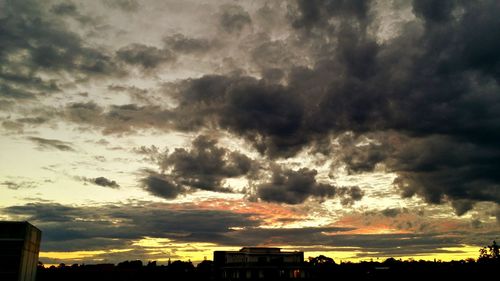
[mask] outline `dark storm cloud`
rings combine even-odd
[[[387,162],[389,167],[400,174],[395,183],[401,190],[405,197],[412,196],[416,194],[421,196],[431,203],[441,203],[446,199],[454,201],[452,205],[456,211],[460,215],[471,209],[476,201],[492,201],[500,204],[500,178],[496,172],[498,168],[497,164],[500,158],[500,152],[497,148],[466,142],[462,142],[446,137],[434,137],[411,140],[402,146],[399,151],[393,154]]]
[[[277,167],[273,169],[273,173],[271,181],[267,183],[265,182],[257,186],[257,196],[264,201],[273,202],[292,204],[300,204],[310,197],[315,198],[324,199],[334,197],[337,192],[337,188],[334,186],[317,182],[316,179],[317,171],[304,168],[296,171],[292,170],[284,170]]]
[[[248,174],[252,171],[254,163],[250,158],[238,152],[230,151],[221,147],[217,146],[217,141],[207,136],[202,135],[193,140],[191,150],[187,150],[183,148],[178,148],[170,154],[165,159],[161,164],[161,169],[172,169],[171,174],[175,177],[177,181],[185,185],[206,190],[227,191],[220,186],[223,179],[243,176]]]
[[[338,165],[345,165],[349,174],[353,174],[367,172],[372,172],[378,163],[383,163],[394,150],[388,143],[388,135],[377,133],[373,134],[355,135],[349,132],[341,135],[336,138],[337,143],[333,144],[329,142],[322,142],[315,144],[314,150],[324,154],[329,154],[333,153],[337,154],[336,159],[332,165],[334,167]]]
[[[58,250],[89,250],[91,246],[96,249],[109,247],[115,244],[108,244],[113,240],[128,242],[146,237],[170,238],[180,241],[198,241],[212,242],[224,240],[224,235],[233,232],[232,227],[252,227],[257,226],[259,222],[251,219],[249,214],[237,214],[226,211],[203,210],[171,208],[175,205],[149,203],[137,205],[110,205],[99,207],[88,207],[84,208],[67,206],[51,203],[32,203],[24,205],[3,208],[2,212],[15,218],[29,220],[37,225],[44,233],[44,240],[43,247],[45,251]],[[69,242],[78,242],[77,244]]]
[[[236,33],[241,32],[244,28],[252,23],[250,16],[247,11],[244,10],[241,6],[233,4],[226,4],[221,7],[219,13],[220,11],[219,20],[219,25],[222,30],[228,33]]]
[[[116,181],[103,177],[99,177],[95,178],[84,178],[85,181],[99,186],[106,187],[115,188],[119,188],[120,186]]]
[[[145,190],[156,196],[161,197],[167,199],[176,199],[179,195],[184,194],[188,192],[188,190],[172,182],[173,181],[166,176],[150,171],[148,175],[144,178],[141,181]]]
[[[117,75],[121,73],[111,57],[103,50],[88,46],[79,35],[70,31],[60,17],[64,15],[79,16],[81,21],[85,17],[78,14],[76,6],[70,3],[59,4],[49,9],[38,1],[25,0],[21,1],[7,1],[3,7],[0,17],[0,70],[0,81],[1,95],[13,98],[34,98],[38,95],[60,91],[57,80],[45,78],[47,74],[59,76],[64,73],[71,73],[77,75],[80,79],[86,77],[99,77],[111,75]],[[23,53],[22,59],[17,58]]]
[[[55,149],[63,151],[74,151],[74,149],[71,145],[70,143],[54,139],[48,139],[37,137],[28,137],[28,141],[29,140],[37,144],[39,148],[44,149]]]
[[[175,97],[179,100],[179,105],[174,111],[176,128],[183,130],[194,130],[213,122],[217,122],[221,128],[225,128],[242,135],[251,140],[259,151],[270,155],[279,154],[294,154],[305,142],[306,135],[300,134],[300,128],[304,113],[301,96],[294,95],[282,86],[270,84],[264,81],[249,77],[205,76],[199,79],[187,80],[178,85],[179,94]]]
[[[133,44],[126,46],[117,51],[117,55],[119,59],[129,64],[142,66],[145,69],[152,69],[157,67],[161,64],[167,62],[171,62],[175,60],[175,57],[171,51],[167,49],[161,49],[151,46],[140,44]]]
[[[172,199],[177,197],[178,195],[198,190],[203,190],[219,192],[233,192],[231,188],[223,187],[224,180],[228,178],[247,177],[252,177],[256,171],[257,167],[255,162],[247,156],[236,151],[232,151],[218,146],[216,140],[204,135],[201,135],[193,140],[191,149],[177,148],[173,152],[160,155],[153,156],[159,163],[159,167],[162,171],[162,174],[146,171],[148,175],[142,180],[144,188],[153,194],[168,199]],[[157,154],[157,149],[152,153]]]
[[[498,146],[500,139],[500,32],[499,1],[413,1],[411,10],[417,18],[409,17],[385,38],[375,38],[379,22],[371,1],[328,0],[290,1],[287,17],[291,39],[274,40],[264,34],[246,50],[244,44],[238,45],[248,53],[261,72],[262,79],[243,75],[244,71],[223,75],[209,75],[170,83],[166,90],[177,103],[168,109],[159,106],[130,104],[105,107],[92,102],[66,105],[62,118],[81,125],[102,128],[104,133],[120,134],[151,128],[167,131],[173,129],[194,132],[205,129],[221,129],[245,139],[264,156],[270,159],[292,157],[304,149],[350,133],[354,138],[324,151],[346,166],[349,173],[371,172],[378,165],[398,175],[395,184],[405,197],[417,195],[434,204],[450,201],[458,214],[463,214],[480,201],[500,202],[500,150]],[[5,106],[14,99],[29,100],[46,93],[61,90],[58,81],[45,80],[43,73],[69,73],[99,77],[118,72],[116,58],[104,51],[87,46],[82,38],[66,29],[64,24],[48,16],[36,1],[10,1],[0,19],[0,65],[9,67],[0,67],[0,102]],[[219,188],[224,178],[237,174],[247,176],[240,168],[223,166],[233,161],[226,151],[220,170],[210,167],[192,167],[184,164],[205,155],[194,148],[173,153],[172,164],[163,167],[173,171],[171,182],[199,189]],[[214,42],[174,35],[165,38],[162,48],[135,44],[124,48],[117,55],[124,62],[152,69],[171,58],[167,50],[184,55],[196,55]],[[250,14],[238,5],[225,5],[217,13],[219,26],[224,32],[243,36],[244,29],[253,25]],[[300,64],[291,57],[279,55],[279,49],[300,48],[308,64]],[[363,193],[356,189],[339,189],[345,196],[359,198]],[[291,192],[295,199],[287,195],[282,201],[300,202],[303,196],[300,190]],[[73,14],[74,7],[52,7],[52,13]],[[11,62],[12,55],[24,51],[27,59]],[[207,149],[207,155],[219,161],[217,150]],[[276,188],[268,187],[266,196],[274,198]],[[18,123],[5,121],[4,126],[18,128]],[[306,183],[311,183],[310,176],[302,175]],[[313,183],[309,191],[320,192]],[[17,71],[21,67],[29,68],[28,72]],[[291,189],[284,180],[285,191]]]
[[[454,209],[457,215],[460,216],[464,214],[473,208],[474,202],[474,201],[466,199],[460,199],[452,201],[452,206]]]
[[[32,203],[24,205],[6,207],[1,209],[2,213],[18,220],[28,220],[37,225],[44,233],[43,251],[61,251],[106,249],[131,245],[133,241],[147,237],[172,239],[177,242],[207,242],[230,246],[255,245],[291,245],[298,248],[321,244],[322,249],[335,247],[362,248],[363,254],[376,253],[381,256],[412,255],[441,252],[443,247],[459,247],[464,244],[481,246],[496,234],[491,232],[477,233],[453,232],[446,235],[439,233],[404,234],[343,234],[342,232],[355,230],[351,228],[329,226],[321,227],[287,228],[259,228],[261,222],[252,218],[252,214],[238,214],[227,211],[221,211],[184,208],[178,205],[151,203],[143,203],[136,204],[112,205],[85,207],[74,207],[51,203]]]
[[[435,22],[441,22],[449,20],[451,18],[451,14],[458,1],[448,0],[439,1],[425,0],[413,0],[413,10],[415,14],[424,18],[428,21]]]
[[[479,200],[499,203],[500,179],[497,175],[500,161],[500,151],[496,145],[500,140],[499,86],[500,68],[500,37],[497,31],[500,26],[500,4],[496,1],[413,1],[413,10],[418,20],[406,22],[388,39],[382,42],[373,36],[368,27],[376,23],[370,1],[298,1],[290,10],[289,19],[302,41],[307,43],[314,65],[310,67],[287,67],[288,71],[283,71],[287,83],[276,85],[270,80],[247,77],[241,75],[207,76],[178,83],[174,94],[180,105],[172,110],[173,124],[180,130],[195,130],[216,125],[248,140],[258,151],[270,157],[291,157],[302,149],[333,135],[338,136],[350,131],[357,139],[366,136],[372,140],[367,144],[345,144],[349,150],[340,156],[350,173],[371,172],[378,163],[399,175],[395,183],[402,191],[404,196],[420,195],[429,203],[463,200],[453,203],[459,215]]]
[[[71,216],[75,216],[80,212],[75,208],[55,203],[29,203],[25,205],[15,206],[9,207],[2,209],[5,213],[12,215],[20,215],[25,216],[31,219],[39,221],[56,222],[62,222],[71,220]]]
[[[292,14],[293,26],[297,28],[303,27],[310,28],[316,25],[321,26],[328,26],[328,20],[333,19],[336,17],[350,17],[354,16],[361,19],[365,18],[367,15],[371,1],[359,0],[328,0],[324,1],[320,0],[296,0],[297,9],[292,11],[297,14]]]

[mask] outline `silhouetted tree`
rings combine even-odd
[[[213,261],[207,260],[203,260],[203,261],[199,263],[196,267],[196,271],[198,278],[198,280],[205,280],[212,279],[214,275],[214,268]]]
[[[198,270],[196,271],[210,272],[212,270],[213,266],[213,261],[208,260],[204,260],[198,264],[196,268]]]
[[[479,250],[480,254],[478,260],[480,262],[486,262],[493,261],[500,262],[500,251],[499,247],[496,243],[496,241],[493,241],[492,245],[489,245],[484,247]]]
[[[313,257],[309,257],[309,261],[313,266],[324,265],[334,265],[336,264],[334,260],[331,258],[327,257],[323,255],[319,255],[321,256]]]
[[[190,261],[188,262],[178,260],[173,262],[168,266],[169,271],[172,273],[178,273],[176,274],[182,273],[194,272],[194,267],[192,263]]]
[[[393,265],[398,263],[398,261],[392,257],[390,257],[386,259],[383,263],[383,264],[388,265]]]
[[[118,263],[117,267],[122,268],[141,268],[143,265],[142,261],[138,260],[133,260],[135,261],[126,261],[119,263]]]

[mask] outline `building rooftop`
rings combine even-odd
[[[4,239],[23,238],[26,234],[28,229],[33,230],[34,230],[39,233],[41,233],[40,229],[39,229],[28,222],[26,221],[0,221],[0,239]]]

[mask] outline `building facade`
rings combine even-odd
[[[260,279],[271,280],[277,280],[300,279],[308,277],[308,270],[304,263],[304,252],[284,252],[279,248],[251,247],[245,247],[238,251],[214,251],[214,263],[216,275],[216,279],[221,280],[256,280]]]
[[[41,238],[41,231],[37,228],[27,222],[12,222],[0,221],[0,280],[5,281],[35,281]]]

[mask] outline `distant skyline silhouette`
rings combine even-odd
[[[44,265],[117,263],[138,260],[165,265],[171,260],[191,261],[194,267],[217,251],[237,251],[242,247],[273,247],[304,252],[304,258],[326,256],[338,263],[381,262],[387,259],[442,261],[477,259],[481,248],[500,239],[500,16],[499,0],[454,1],[450,0],[148,0],[0,0],[0,221],[28,221],[43,231],[39,259]]]

